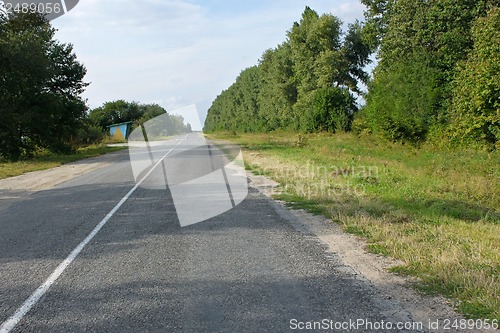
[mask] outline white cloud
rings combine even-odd
[[[348,1],[350,2],[345,2],[340,4],[336,6],[331,9],[332,14],[343,18],[344,21],[352,21],[355,19],[359,19],[363,16],[360,17],[360,13],[362,14],[365,9],[365,7],[362,3],[353,1]]]

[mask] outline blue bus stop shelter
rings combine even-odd
[[[110,132],[109,132],[112,139],[119,140],[127,140],[131,132],[132,128],[132,122],[125,122],[123,123],[115,124],[108,126]]]

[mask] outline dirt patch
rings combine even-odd
[[[110,165],[111,161],[111,154],[107,154],[98,157],[86,159],[66,164],[59,167],[41,171],[30,172],[19,176],[4,179],[0,181],[0,190],[21,191],[33,192],[51,189],[60,184],[84,174],[106,166]]]

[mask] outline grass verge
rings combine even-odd
[[[443,294],[453,300],[457,309],[468,317],[500,320],[500,155],[496,152],[492,153],[476,151],[437,151],[431,147],[417,148],[381,142],[371,137],[359,137],[349,134],[329,134],[299,135],[291,133],[249,134],[220,133],[208,137],[232,141],[239,144],[244,148],[247,167],[257,173],[266,175],[281,183],[281,193],[278,198],[287,201],[292,207],[309,209],[312,213],[322,214],[343,225],[345,231],[367,238],[370,251],[400,259],[406,264],[392,269],[396,273],[419,277],[418,289],[426,292]]]
[[[32,158],[13,162],[5,161],[0,159],[0,179],[21,175],[28,172],[44,170],[48,169],[72,162],[83,159],[93,157],[124,149],[127,147],[109,147],[105,145],[92,145],[86,147],[78,148],[74,154],[65,155],[55,154],[47,152],[41,152]]]

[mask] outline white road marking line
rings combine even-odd
[[[62,274],[66,269],[75,259],[111,218],[143,182],[167,156],[190,135],[188,134],[181,140],[159,160],[143,178],[139,180],[136,184],[120,201],[101,221],[90,233],[70,254],[54,271],[42,285],[29,297],[15,313],[0,326],[0,333],[9,333],[38,302],[41,298],[50,288]]]

